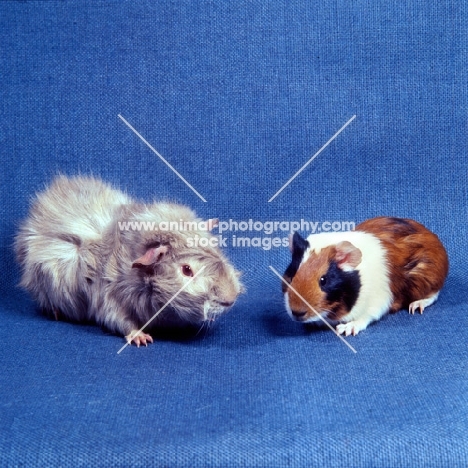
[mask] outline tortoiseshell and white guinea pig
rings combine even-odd
[[[62,176],[55,179],[49,188],[36,196],[27,219],[23,222],[15,243],[17,257],[22,269],[21,285],[29,291],[43,309],[57,317],[79,322],[93,321],[111,331],[125,336],[129,343],[133,342],[138,346],[153,341],[150,334],[136,332],[152,318],[151,327],[198,325],[212,322],[233,304],[242,290],[239,274],[223,255],[210,231],[217,221],[203,222],[187,207],[170,203],[157,202],[149,204],[138,203],[125,194],[99,180],[88,177],[69,178]],[[124,229],[120,223],[153,224],[161,229]],[[162,224],[178,226],[182,220],[186,228],[163,230]]]
[[[338,334],[356,335],[372,322],[380,319],[384,314],[406,308],[413,314],[418,308],[421,314],[425,308],[435,302],[447,276],[449,264],[446,250],[437,236],[422,225],[413,220],[390,217],[378,217],[364,222],[356,227],[355,231],[313,234],[305,240],[297,232],[289,239],[293,258],[285,272],[284,279],[289,285],[283,284],[286,308],[291,318],[300,322],[315,322],[321,320],[317,313],[324,319],[339,323],[336,328]]]

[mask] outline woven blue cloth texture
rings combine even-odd
[[[331,0],[226,1],[160,0],[5,1],[0,2],[0,262],[2,277],[0,284],[0,466],[81,467],[101,466],[236,467],[468,467],[468,391],[467,210],[468,8],[466,2],[413,0],[402,2]],[[290,260],[288,247],[267,246],[273,237],[287,237],[288,231],[226,231],[226,254],[242,273],[246,291],[227,315],[197,337],[161,336],[147,348],[129,347],[117,354],[124,340],[94,326],[52,321],[41,314],[27,293],[18,288],[20,275],[12,247],[14,236],[35,192],[44,188],[56,174],[95,174],[141,200],[167,199],[191,206],[202,218],[216,217],[224,221],[313,221],[323,228],[383,215],[415,218],[438,234],[450,256],[450,273],[438,301],[422,315],[403,312],[388,316],[349,340],[355,354],[328,329],[305,327],[291,321],[284,308],[280,283],[268,266],[283,272]],[[183,176],[206,201],[201,200],[124,122],[128,123]],[[250,237],[253,247],[233,245],[234,236]],[[278,194],[279,190],[328,142],[327,146]]]

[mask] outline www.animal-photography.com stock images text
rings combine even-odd
[[[244,220],[225,220],[211,219],[207,221],[163,221],[159,222],[151,221],[118,221],[118,228],[122,231],[143,231],[167,233],[178,231],[188,232],[192,231],[205,230],[211,231],[214,236],[209,238],[196,235],[186,238],[187,247],[208,247],[260,248],[266,251],[276,248],[289,247],[291,235],[297,231],[304,232],[308,235],[323,232],[343,232],[355,230],[356,221],[311,221],[303,219],[296,221],[257,221],[252,219]]]

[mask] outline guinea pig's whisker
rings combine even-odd
[[[204,331],[203,338],[204,340],[208,334],[210,330],[210,328],[213,322],[211,321],[207,321],[202,323],[197,333],[196,333],[195,337],[199,335]]]
[[[206,322],[202,322],[196,334],[195,335],[196,338],[201,332],[205,326]]]
[[[210,304],[208,300],[206,302],[205,300],[204,306],[203,317],[205,323],[208,319],[209,321],[210,309]]]

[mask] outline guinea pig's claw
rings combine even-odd
[[[343,335],[343,334],[347,337],[351,335],[356,336],[358,333],[366,328],[366,325],[362,324],[357,321],[354,321],[346,323],[337,325],[336,330],[339,335]]]
[[[141,343],[147,346],[148,342],[153,343],[153,341],[152,337],[148,334],[141,332],[136,331],[138,330],[133,330],[130,334],[125,337],[126,341],[130,346],[132,342],[132,340],[139,349]]]
[[[424,310],[425,306],[425,300],[419,300],[412,302],[409,306],[409,312],[410,314],[414,314],[417,309],[419,308],[420,315],[421,314],[422,314]]]
[[[58,321],[60,318],[61,314],[59,309],[54,307],[53,310],[53,314],[56,321]]]

